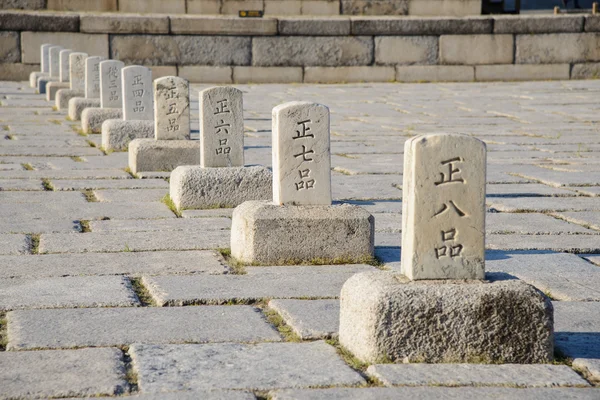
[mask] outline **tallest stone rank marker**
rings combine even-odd
[[[547,362],[553,359],[553,311],[551,301],[535,288],[507,274],[484,274],[484,241],[486,148],[484,143],[474,137],[456,134],[432,134],[412,138],[406,141],[403,190],[402,273],[381,271],[358,274],[350,278],[343,286],[340,297],[340,343],[363,362],[374,363],[384,359],[396,362],[439,362],[536,363]]]
[[[88,56],[87,53],[77,52],[73,52],[68,55],[69,63],[69,89],[61,89],[56,93],[55,100],[56,109],[60,110],[67,109],[70,99],[78,97],[85,97],[85,60]]]
[[[483,142],[473,137],[455,134],[433,134],[412,138],[406,141],[404,150],[402,252],[401,262],[403,274],[412,280],[427,279],[485,279],[485,203],[486,147]]]
[[[100,101],[100,81],[99,64],[104,58],[97,56],[87,57],[85,61],[85,98],[73,98],[69,100],[69,106],[68,115],[70,119],[76,121],[80,120],[83,112],[87,108],[97,108],[101,106]]]
[[[40,59],[41,67],[40,65],[41,70],[32,72],[29,77],[30,87],[37,89],[38,85],[38,78],[45,77],[49,76],[49,57],[48,50],[53,45],[49,44],[42,44],[40,48]]]
[[[263,166],[244,166],[244,137],[243,96],[241,91],[232,87],[212,87],[199,92],[200,128],[200,166],[180,166],[171,173],[170,186],[170,196],[177,209],[202,209],[220,207],[236,207],[245,201],[271,199],[272,187],[272,174],[269,169]]]
[[[122,118],[122,87],[121,72],[124,66],[123,62],[116,60],[105,60],[98,63],[99,71],[99,78],[100,82],[99,86],[100,104],[100,108],[86,108],[82,113],[81,119],[82,121],[82,129],[84,133],[100,133],[104,121],[115,119]]]
[[[63,49],[59,51],[58,62],[58,73],[59,79],[55,82],[49,82],[46,86],[46,97],[48,101],[54,101],[58,90],[70,88],[69,77],[69,56],[73,51],[69,49]]]
[[[131,141],[138,138],[146,139],[154,137],[154,124],[152,80],[152,72],[148,67],[134,65],[121,68],[121,77],[122,91],[120,96],[122,103],[122,119],[110,119],[103,122],[101,127],[102,135],[102,149],[109,151],[122,151],[127,149]]]
[[[316,259],[328,262],[364,262],[372,258],[374,249],[374,217],[361,208],[351,205],[331,205],[329,130],[329,109],[322,105],[305,102],[289,102],[274,108],[272,121],[273,143],[273,202],[247,201],[234,210],[232,218],[231,246],[232,256],[242,262],[275,265],[311,262]]]
[[[199,165],[200,161],[199,142],[190,140],[189,95],[189,82],[181,77],[167,76],[154,81],[154,107],[155,139],[135,139],[129,143],[129,167],[133,173],[144,172],[169,172],[181,165]]]

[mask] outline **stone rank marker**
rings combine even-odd
[[[155,138],[158,140],[190,140],[190,115],[189,84],[187,80],[182,78],[171,76],[156,79],[153,84],[155,97],[154,106]]]
[[[30,85],[37,89],[38,93],[42,94],[45,93],[46,86],[48,82],[58,81],[58,76],[54,77],[51,76],[51,72],[50,49],[53,47],[61,47],[50,44],[43,44],[41,47],[41,72],[34,72],[30,74]]]
[[[326,106],[307,102],[289,102],[273,108],[272,117],[273,143],[273,172],[274,176],[273,195],[274,203],[280,205],[332,205],[331,184],[330,138],[329,131],[330,127],[329,110]]]
[[[60,53],[64,48],[61,46],[53,46],[49,48],[50,73],[50,77],[58,79],[60,76]]]
[[[99,64],[104,58],[97,56],[92,57],[88,57],[85,61],[85,98],[91,99],[100,98],[100,75]]]
[[[108,60],[100,62],[100,90],[101,108],[123,108],[122,95],[122,85],[121,72],[124,67],[124,63],[117,60]]]
[[[122,69],[123,99],[123,120],[154,120],[153,107],[152,78],[152,71],[148,68],[141,66],[129,66]]]
[[[46,85],[46,99],[49,101],[54,101],[57,91],[61,89],[69,89],[68,60],[68,55],[72,50],[66,50],[59,46],[54,46],[50,48],[50,61],[51,77],[52,81],[49,81]]]
[[[201,166],[206,168],[213,167],[244,167],[244,134],[243,111],[243,96],[241,91],[232,87],[212,87],[199,92]]]
[[[406,141],[404,150],[402,248],[401,264],[403,274],[412,280],[427,279],[485,279],[485,212],[486,144],[474,137],[457,134],[431,134],[412,138]]]
[[[69,55],[70,74],[69,72],[70,80],[70,90],[85,91],[85,61],[88,57],[88,53],[78,52],[74,52]]]
[[[60,50],[59,56],[59,60],[60,68],[59,73],[60,83],[70,83],[70,54],[74,52],[70,49]]]
[[[44,73],[48,73],[48,75],[50,71],[49,58],[49,49],[54,45],[50,44],[43,44],[41,47],[41,72]]]

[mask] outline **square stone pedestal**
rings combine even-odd
[[[131,141],[135,139],[149,139],[154,137],[154,120],[131,120],[111,119],[103,122],[101,127],[102,137],[102,148],[107,151],[122,151],[127,150]]]
[[[101,131],[103,122],[107,120],[118,119],[122,118],[122,108],[87,108],[82,111],[81,119],[82,129],[84,133],[100,133]]]
[[[129,143],[129,165],[130,169],[133,173],[144,172],[155,172],[164,171],[169,172],[181,165],[200,165],[200,142],[195,140],[166,140],[144,139],[135,139]]]
[[[294,263],[310,262],[317,259],[325,263],[341,262],[348,263],[360,263],[373,256],[374,250],[374,217],[362,208],[349,204],[324,206],[315,205],[297,206],[280,206],[267,201],[248,201],[235,208],[232,218],[231,241],[231,251],[234,258],[245,263],[253,263],[267,265],[278,265]]]
[[[49,101],[55,101],[55,97],[57,92],[62,89],[66,89],[70,88],[70,84],[69,83],[61,82],[49,82],[46,86],[46,100]]]
[[[207,168],[199,166],[179,166],[171,173],[170,182],[170,196],[178,210],[180,209],[233,208],[246,201],[257,200],[271,200],[272,194],[272,172],[267,168],[263,166],[237,167]]]
[[[37,90],[39,94],[45,94],[46,92],[46,87],[48,83],[53,82],[57,82],[60,80],[59,79],[55,77],[51,77],[48,75],[44,76],[42,76],[38,77],[37,84]]]
[[[80,120],[82,112],[87,108],[99,108],[101,104],[99,98],[85,98],[77,97],[69,100],[68,111],[68,115],[71,120],[76,121]]]
[[[378,363],[386,360],[396,362],[429,362],[544,363],[553,360],[554,341],[553,328],[553,308],[549,299],[534,287],[505,274],[486,274],[487,281],[410,281],[405,276],[393,272],[380,271],[356,274],[343,285],[340,300],[340,322],[339,339],[341,344],[363,362]]]
[[[35,71],[30,73],[29,81],[31,89],[32,88],[37,88],[37,86],[38,78],[45,77],[49,75],[47,72]]]
[[[56,92],[55,98],[55,105],[58,110],[67,110],[68,112],[68,107],[70,99],[78,97],[84,97],[85,93],[81,90],[61,89]]]

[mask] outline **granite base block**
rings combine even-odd
[[[373,256],[374,250],[374,217],[362,208],[349,204],[325,206],[279,206],[267,201],[248,201],[235,208],[232,218],[231,247],[232,256],[241,262],[268,265],[279,265],[293,263],[312,262],[316,260],[326,263],[360,263]]]
[[[122,118],[122,108],[87,108],[82,111],[81,118],[82,129],[84,133],[100,133],[102,129],[103,122],[107,120],[118,119]]]
[[[48,76],[48,73],[37,71],[35,71],[31,73],[29,79],[30,87],[33,88],[37,88],[38,77],[39,78]]]
[[[100,108],[100,98],[85,98],[77,97],[69,100],[68,107],[68,115],[71,120],[76,121],[81,120],[81,115],[86,108]]]
[[[135,139],[149,139],[154,137],[154,121],[150,120],[129,120],[111,119],[103,122],[101,127],[102,137],[102,148],[107,151],[123,151],[127,150],[130,142]]]
[[[55,101],[55,97],[58,90],[71,88],[69,83],[61,82],[49,82],[48,84],[47,82],[45,93],[46,91],[46,100],[49,101]]]
[[[58,82],[58,78],[47,76],[42,76],[38,78],[37,83],[37,90],[39,94],[45,94],[46,92],[46,87],[49,82]]]
[[[55,105],[58,110],[68,110],[69,102],[72,98],[81,97],[85,97],[85,93],[83,90],[61,89],[56,92],[55,98]]]
[[[487,274],[488,281],[411,281],[399,273],[378,271],[356,274],[343,285],[340,298],[340,344],[365,363],[377,363],[385,361],[402,362],[452,363],[472,362],[495,363],[544,363],[552,360],[554,348],[553,319],[553,308],[549,299],[534,287],[505,274]]]
[[[135,139],[129,143],[129,164],[130,170],[134,173],[142,172],[171,171],[181,165],[200,165],[200,142],[195,140],[166,140],[144,139]]]
[[[257,200],[272,200],[272,172],[265,166],[205,168],[198,166],[179,166],[171,173],[170,182],[170,196],[178,210],[180,209],[233,208],[246,201]]]

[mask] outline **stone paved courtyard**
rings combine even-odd
[[[125,396],[142,399],[483,399],[600,399],[600,361],[600,81],[561,82],[470,84],[238,85],[244,93],[246,164],[271,165],[271,108],[286,101],[307,100],[327,105],[331,111],[332,188],[334,201],[361,205],[375,216],[376,262],[370,265],[244,267],[229,261],[231,209],[189,210],[176,214],[164,199],[169,192],[168,173],[129,174],[127,152],[102,153],[100,135],[81,135],[79,123],[71,122],[25,83],[0,82],[0,397],[5,398],[46,398],[100,396]],[[403,142],[413,135],[434,132],[464,133],[483,139],[488,145],[487,200],[487,271],[509,273],[535,286],[554,300],[556,357],[555,364],[520,365],[446,364],[359,364],[337,344],[340,288],[357,271],[400,268]],[[208,86],[194,85],[192,92],[192,138],[198,138],[198,90]]]

